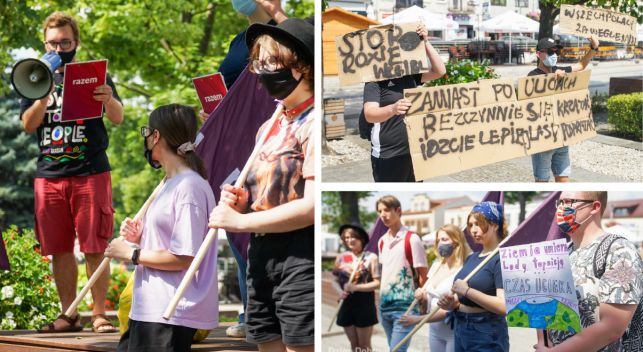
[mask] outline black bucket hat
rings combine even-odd
[[[362,243],[363,249],[369,241],[369,236],[367,232],[358,224],[345,224],[341,226],[340,227],[338,233],[341,238],[343,231],[349,228],[355,230],[360,237],[362,241]]]
[[[278,40],[282,40],[293,45],[296,53],[305,57],[303,59],[313,65],[314,59],[314,26],[306,20],[295,18],[290,18],[276,25],[254,23],[246,30],[246,44],[250,51],[256,38],[264,34],[268,35]]]

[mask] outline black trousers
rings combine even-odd
[[[410,154],[402,155],[384,159],[371,156],[371,160],[373,176],[375,182],[415,182],[415,179],[412,161]]]
[[[121,338],[117,348],[117,352],[186,352],[190,351],[193,337],[197,329],[181,326],[160,323],[142,322],[129,319],[129,328]]]

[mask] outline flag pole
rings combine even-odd
[[[111,258],[105,257],[84,286],[74,300],[65,313],[66,316],[71,317],[73,313],[77,308],[81,301],[86,295],[100,277],[109,266]],[[136,214],[133,220],[136,221],[140,220],[146,213],[153,200],[155,199],[165,182],[165,177],[154,190]]]
[[[211,246],[217,237],[218,233],[218,229],[210,229],[207,234],[196,255],[192,261],[175,294],[168,305],[162,316],[165,320],[169,320],[173,315],[180,300],[183,296],[188,286],[191,282],[197,270]],[[242,187],[248,175],[250,167],[254,162],[259,153],[259,151],[263,145],[274,125],[277,121],[283,110],[283,105],[280,104],[271,117],[270,122],[263,131],[258,143],[256,144],[241,173],[234,185],[237,188]]]
[[[500,247],[506,243],[513,236],[508,236],[500,242],[494,250],[490,252],[484,260],[471,272],[463,279],[466,283],[485,266],[499,251]],[[396,345],[392,350],[392,352],[398,351],[406,342],[410,340],[415,333],[440,309],[437,305],[436,307],[432,309],[430,313],[423,318],[407,336]]]
[[[356,274],[359,264],[363,259],[366,252],[366,250],[363,250],[363,252],[359,259],[353,266],[353,270],[351,274],[347,283],[352,283],[353,280]],[[330,323],[328,329],[329,333],[334,323],[345,300],[341,299],[339,303],[338,307]]]

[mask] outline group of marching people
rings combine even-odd
[[[462,229],[450,224],[437,228],[433,249],[436,259],[428,268],[425,250],[420,237],[401,224],[402,206],[396,197],[389,195],[376,200],[376,208],[379,218],[389,230],[378,240],[378,254],[365,250],[370,235],[358,224],[347,224],[340,227],[339,232],[342,242],[348,250],[337,257],[333,273],[336,279],[333,284],[338,294],[339,310],[336,323],[343,328],[350,342],[352,351],[378,351],[370,345],[373,328],[380,321],[387,338],[389,350],[406,351],[410,342],[409,333],[419,321],[429,322],[429,347],[431,352],[510,351],[509,338],[500,258],[496,250],[508,234],[502,204],[487,201],[476,204],[468,215],[466,228],[481,250],[472,253]],[[583,331],[576,333],[549,330],[537,332],[535,351],[643,351],[643,317],[641,306],[643,295],[643,263],[635,246],[625,238],[604,232],[601,227],[601,219],[607,204],[607,192],[563,192],[557,202],[556,221],[561,232],[569,236],[572,270],[577,292]],[[608,248],[601,275],[590,270],[606,244]],[[375,290],[379,290],[379,307],[375,303]]]
[[[36,232],[43,255],[52,255],[54,275],[64,313],[76,296],[77,265],[73,256],[74,239],[78,236],[81,251],[88,257],[88,277],[92,274],[103,256],[135,264],[132,306],[127,330],[119,342],[118,351],[188,351],[197,330],[218,327],[217,246],[212,246],[203,258],[196,274],[180,298],[175,313],[167,320],[161,317],[211,229],[253,233],[248,249],[245,330],[247,340],[257,344],[261,351],[314,351],[314,113],[314,26],[309,21],[268,15],[253,1],[233,1],[235,7],[248,16],[270,20],[252,24],[241,37],[246,54],[236,58],[235,64],[257,76],[266,92],[275,99],[276,112],[256,132],[255,158],[246,165],[248,176],[235,186],[224,184],[217,204],[203,161],[195,152],[198,124],[194,107],[177,104],[161,105],[150,114],[148,123],[140,128],[145,158],[152,168],[162,170],[165,177],[152,195],[142,217],[126,218],[120,226],[120,237],[110,242],[113,218],[110,169],[106,153],[108,138],[103,120],[72,121],[66,125],[82,125],[87,137],[82,141],[62,141],[55,146],[69,153],[65,159],[54,153],[43,137],[44,129],[68,128],[59,118],[63,86],[54,83],[51,95],[36,101],[22,100],[20,117],[27,132],[36,132],[41,150],[35,183],[36,213]],[[75,18],[61,12],[54,12],[44,22],[45,51],[55,51],[64,60],[56,75],[64,75],[64,65],[74,61],[80,38]],[[114,332],[114,328],[104,314],[104,296],[110,275],[106,271],[91,290],[95,305],[92,323],[94,332]],[[104,103],[104,112],[113,124],[123,122],[123,105],[110,78],[107,85],[96,87],[93,98]],[[39,330],[47,333],[80,331],[79,313],[63,314]]]

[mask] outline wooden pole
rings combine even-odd
[[[353,280],[357,271],[359,264],[363,259],[366,252],[364,249],[363,252],[359,259],[353,266],[353,270],[351,274],[347,283],[352,283]],[[329,333],[335,321],[344,302],[344,299],[341,299],[339,303],[338,307],[330,323],[328,329]]]
[[[501,241],[493,251],[489,253],[485,259],[471,272],[463,279],[466,283],[489,262],[499,251],[500,247],[506,243],[512,236],[508,236]],[[396,352],[403,345],[422,327],[440,308],[436,306],[429,315],[425,316],[406,337],[397,344],[392,350],[392,352]]]
[[[100,277],[109,266],[111,258],[105,257],[89,279],[85,286],[81,290],[72,303],[68,308],[65,313],[66,316],[71,317],[74,312],[77,308],[81,301],[86,295]],[[165,182],[165,179],[163,179],[148,198],[133,219],[136,221],[141,220],[162,186]],[[98,304],[102,304],[100,301]]]
[[[210,229],[207,234],[196,255],[192,261],[175,294],[168,305],[162,316],[165,320],[169,320],[173,315],[180,300],[183,296],[187,288],[212,244],[218,236],[218,229]],[[258,143],[256,144],[241,173],[234,186],[238,188],[243,186],[247,177],[250,167],[254,162],[262,146],[276,121],[283,111],[283,105],[279,105],[271,117],[270,122],[263,131]]]

